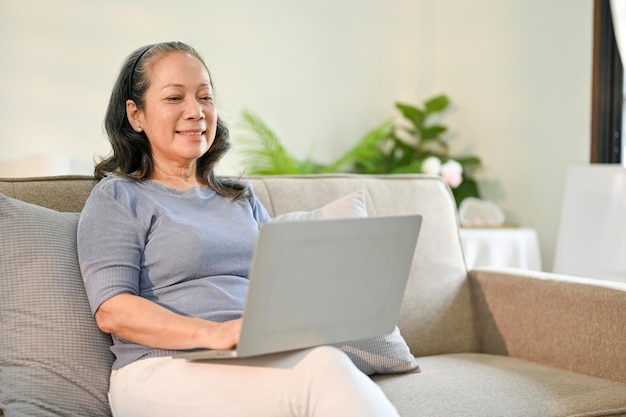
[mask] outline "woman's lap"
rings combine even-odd
[[[114,417],[122,417],[142,415],[159,416],[184,415],[189,417],[200,416],[290,416],[360,416],[397,415],[378,387],[355,367],[344,353],[332,347],[321,347],[304,350],[244,359],[234,359],[206,362],[190,362],[169,357],[144,359],[113,372],[111,376],[110,399]]]

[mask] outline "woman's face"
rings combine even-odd
[[[141,127],[147,136],[151,145],[153,159],[156,165],[167,165],[177,167],[189,167],[210,148],[214,140],[217,126],[217,111],[208,72],[202,62],[191,54],[176,52],[157,57],[149,70],[150,85],[145,94],[143,110],[137,109],[133,102],[127,103],[127,111],[130,123],[134,128]]]

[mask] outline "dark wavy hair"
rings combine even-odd
[[[181,42],[166,42],[141,47],[130,54],[123,64],[111,95],[106,114],[104,126],[113,150],[112,155],[97,163],[94,170],[95,177],[99,180],[108,175],[114,174],[138,181],[148,179],[152,176],[154,167],[150,143],[145,133],[135,131],[128,120],[126,110],[126,102],[129,98],[134,101],[139,109],[143,109],[145,94],[150,85],[149,71],[157,60],[166,54],[177,52],[190,54],[196,57],[208,71],[205,61],[194,48]],[[229,130],[218,114],[215,139],[208,151],[197,160],[196,173],[198,180],[221,195],[237,199],[249,196],[249,191],[245,185],[238,181],[219,178],[214,174],[214,167],[230,148]]]

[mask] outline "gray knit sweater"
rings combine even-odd
[[[259,225],[269,219],[269,215],[254,195],[247,199],[236,201],[220,196],[208,188],[179,191],[151,181],[138,182],[111,175],[95,186],[81,214],[78,229],[78,256],[86,290],[93,314],[101,303],[117,294],[128,293],[141,296],[179,314],[215,321],[224,321],[241,316],[247,288],[247,279]],[[113,369],[118,369],[141,358],[172,355],[172,351],[149,348],[113,337],[114,344],[112,350],[116,357]]]

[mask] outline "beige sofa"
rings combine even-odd
[[[528,271],[484,269],[466,272],[454,202],[449,189],[438,177],[417,175],[387,176],[327,175],[317,176],[250,178],[256,193],[272,215],[301,210],[312,210],[357,189],[366,190],[367,209],[370,216],[421,213],[424,220],[399,321],[399,328],[421,368],[421,372],[373,376],[404,417],[423,416],[626,416],[626,284],[602,282]],[[62,211],[79,212],[94,182],[89,177],[54,177],[33,179],[0,179],[0,192],[10,197]],[[13,381],[6,379],[6,357],[0,353],[0,392]],[[10,417],[11,411],[12,403],[0,403]],[[83,309],[76,316],[89,321],[88,312]],[[102,365],[98,370],[100,381],[107,378]],[[12,349],[5,340],[0,340],[0,349]],[[7,269],[0,266],[0,274],[8,275]],[[5,327],[10,318],[0,317]],[[105,392],[91,394],[105,398]],[[8,214],[0,210],[0,219]],[[24,253],[24,262],[31,261]]]

